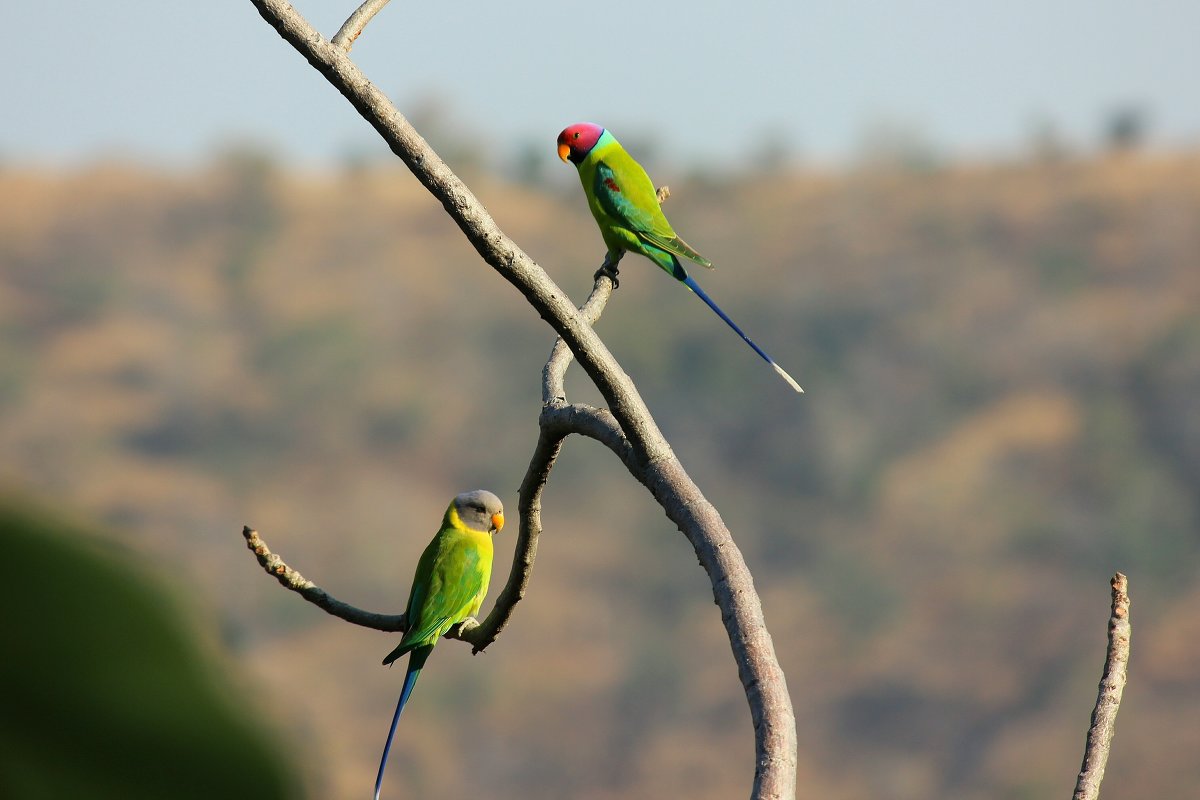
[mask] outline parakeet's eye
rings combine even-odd
[[[580,135],[580,134],[577,130],[573,135],[573,139],[578,139]]]

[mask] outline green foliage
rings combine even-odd
[[[5,657],[0,660],[0,684],[7,699],[0,720],[0,796],[30,800],[70,797],[125,798],[295,797],[298,787],[279,751],[217,669],[225,668],[198,635],[193,618],[171,594],[148,579],[128,555],[98,540],[97,534],[9,498],[0,498],[0,584],[3,588]]]

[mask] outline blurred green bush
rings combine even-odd
[[[0,713],[0,796],[16,800],[75,797],[97,799],[253,797],[266,799],[298,796],[298,783],[277,747],[222,672],[221,660],[199,632],[193,614],[169,591],[144,575],[133,557],[84,528],[13,498],[0,496],[0,596],[3,600],[0,671],[4,713]]]

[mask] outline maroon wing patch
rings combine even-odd
[[[604,182],[605,186],[611,190],[611,191],[620,193],[621,189],[613,177],[605,177]]]

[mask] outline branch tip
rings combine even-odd
[[[376,14],[387,4],[390,0],[365,0],[346,21],[331,40],[331,44],[346,53],[350,51],[353,44],[362,33],[365,27]]]
[[[1112,601],[1111,614],[1108,626],[1108,648],[1095,706],[1093,710],[1082,765],[1072,800],[1097,800],[1115,730],[1115,719],[1120,705],[1127,676],[1127,668],[1130,650],[1130,637],[1128,581],[1125,575],[1119,572],[1111,578]]]

